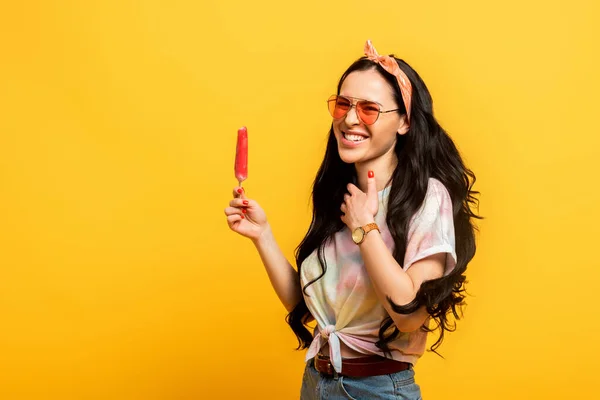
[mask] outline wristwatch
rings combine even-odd
[[[352,237],[353,241],[357,244],[359,244],[363,242],[368,232],[372,230],[377,230],[380,232],[378,225],[375,223],[371,223],[366,225],[365,226],[356,228],[352,233]]]

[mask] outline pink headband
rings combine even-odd
[[[383,56],[379,55],[369,39],[367,41],[364,48],[365,55],[368,59],[377,63],[385,70],[396,77],[400,88],[402,97],[407,114],[408,121],[410,121],[412,86],[406,74],[402,71],[394,58],[387,56]]]

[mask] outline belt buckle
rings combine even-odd
[[[336,377],[337,375],[337,373],[334,369],[332,364],[331,363],[330,359],[322,358],[321,357],[319,353],[318,352],[316,356],[317,360],[326,361],[326,372],[318,371],[332,377]]]

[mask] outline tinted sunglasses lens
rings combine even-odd
[[[343,97],[337,96],[330,102],[330,111],[333,118],[338,119],[343,117],[347,114],[351,107],[351,102],[347,99]]]
[[[336,103],[336,96],[331,96],[328,100],[328,110],[332,117],[334,117],[335,113]]]
[[[378,118],[380,109],[378,104],[373,102],[367,101],[359,101],[357,104],[357,110],[361,119],[365,124],[370,125],[376,122]]]

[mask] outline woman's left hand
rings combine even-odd
[[[376,181],[372,172],[369,172],[367,187],[367,192],[362,192],[359,188],[352,184],[348,184],[348,188],[349,194],[344,194],[344,201],[341,206],[341,210],[344,214],[341,218],[351,231],[357,228],[368,224],[374,222],[374,216],[378,213],[379,200],[376,185]]]

